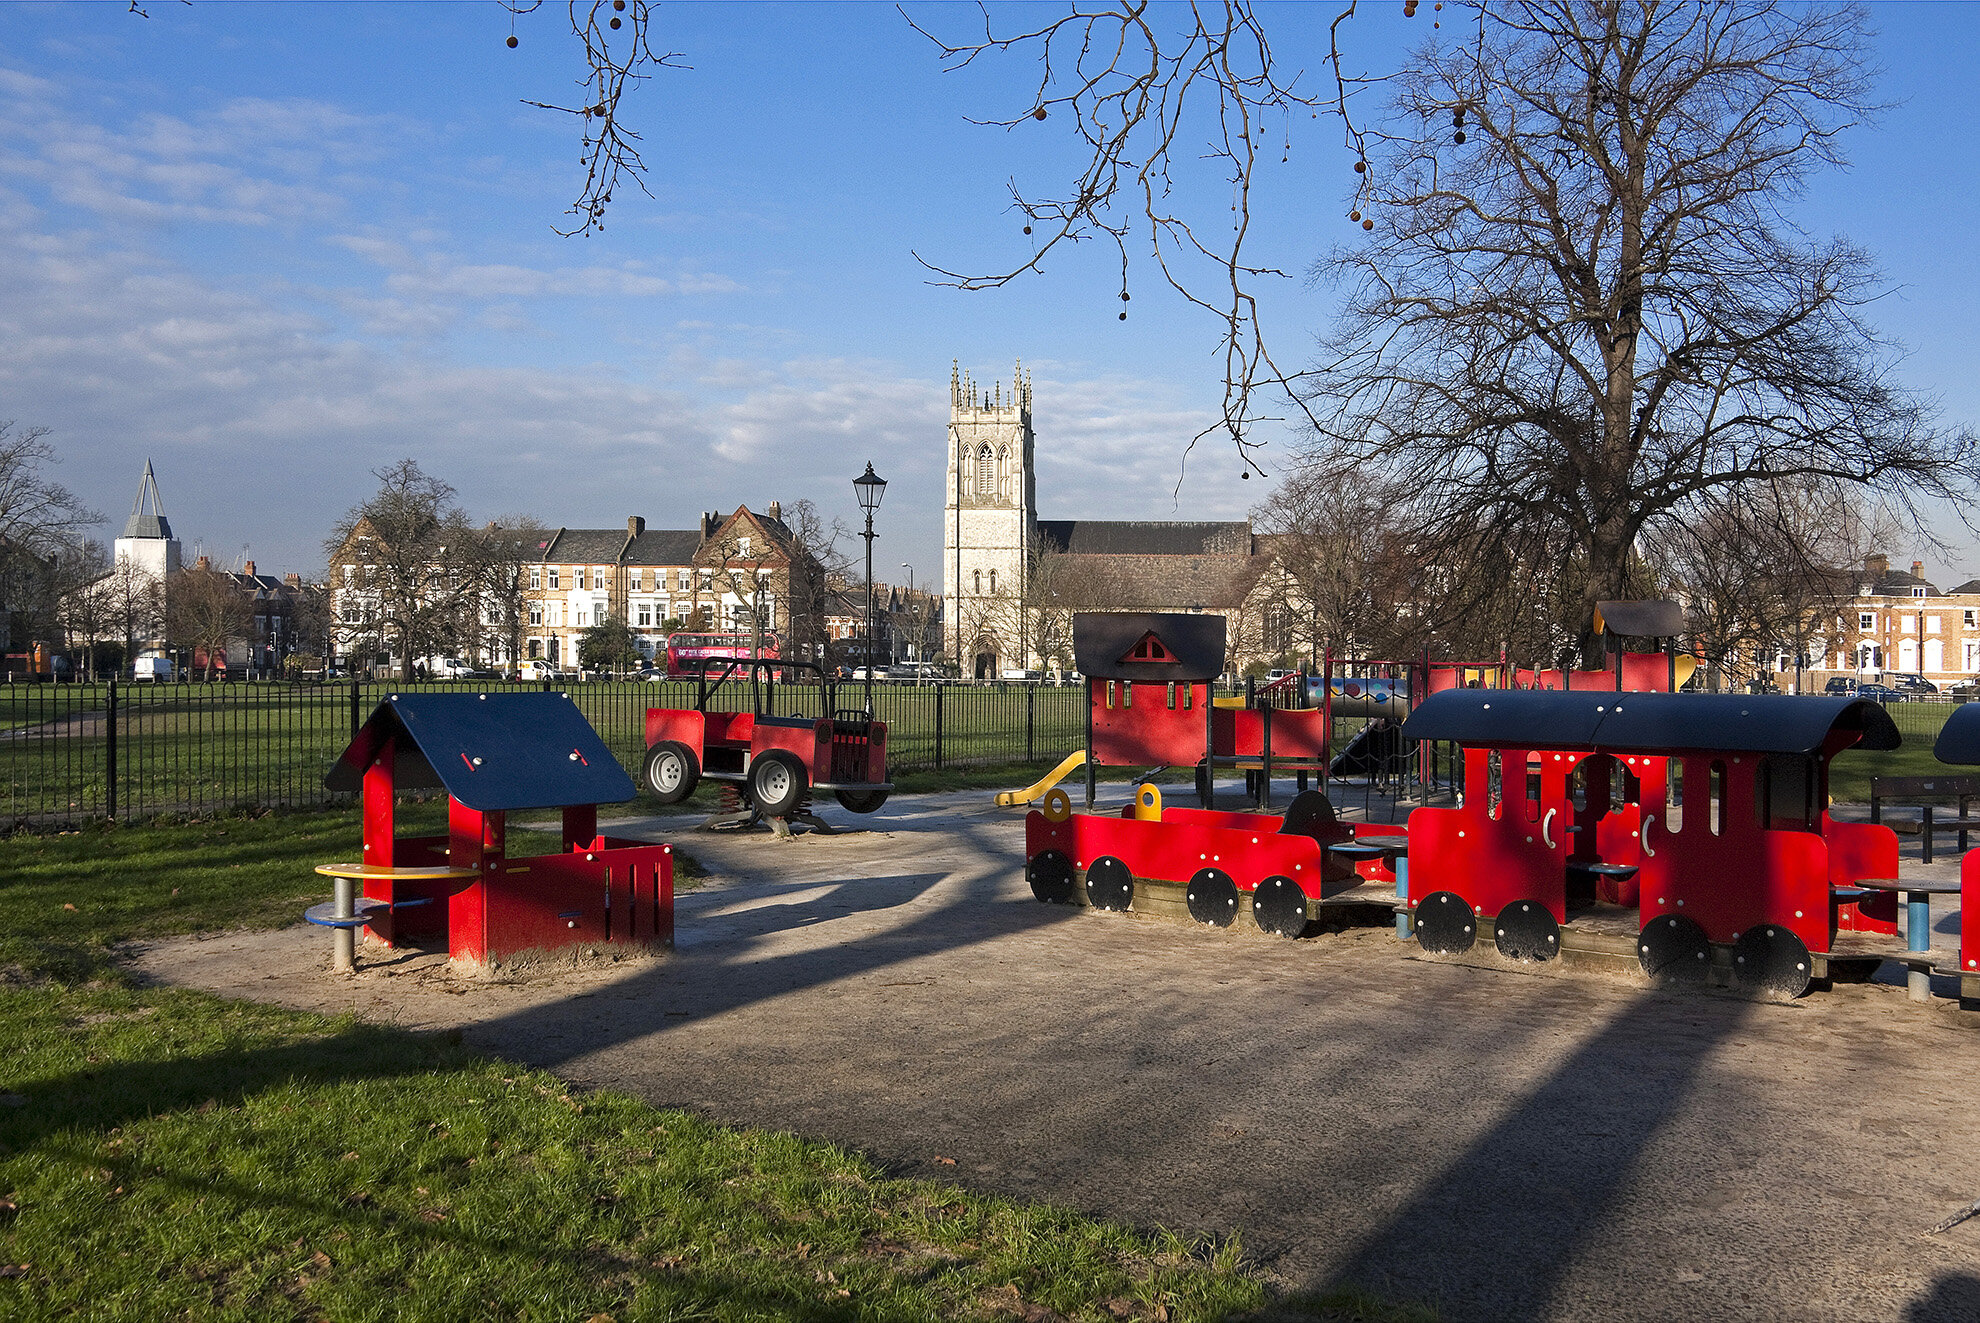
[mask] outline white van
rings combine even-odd
[[[133,664],[133,681],[166,682],[174,679],[174,667],[171,658],[155,655],[145,655],[137,658]]]

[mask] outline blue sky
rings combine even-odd
[[[622,188],[600,236],[565,240],[552,232],[581,174],[570,121],[520,102],[564,99],[582,66],[558,3],[512,22],[496,3],[153,3],[145,20],[114,3],[0,3],[0,417],[54,428],[62,479],[120,528],[148,456],[181,539],[230,564],[248,553],[264,571],[316,570],[329,524],[376,486],[369,471],[408,454],[455,485],[475,516],[528,512],[553,524],[690,526],[698,511],[806,498],[851,519],[851,479],[869,458],[890,482],[875,555],[882,577],[937,573],[947,375],[955,357],[988,381],[1021,356],[1035,374],[1041,508],[1048,517],[1238,518],[1264,493],[1219,449],[1181,456],[1220,398],[1216,328],[1139,272],[1125,324],[1108,253],[1090,245],[1006,290],[966,293],[932,285],[914,256],[987,270],[1026,252],[1007,183],[1050,188],[1072,160],[1056,120],[1009,133],[968,123],[1028,107],[1030,66],[1018,58],[956,75],[889,5],[668,5],[655,29],[692,69],[662,72],[632,94],[623,113],[645,135],[652,199]],[[1905,379],[1942,400],[1948,421],[1980,422],[1974,306],[1980,235],[1967,194],[1977,161],[1965,84],[1980,41],[1980,7],[1882,2],[1872,9],[1888,114],[1845,140],[1854,168],[1817,179],[1793,214],[1812,233],[1844,232],[1875,254],[1894,289],[1873,318],[1911,350]],[[1350,159],[1326,120],[1296,124],[1291,160],[1262,183],[1260,256],[1296,274],[1343,236]],[[1294,363],[1327,317],[1332,293],[1291,279],[1269,290],[1265,311],[1279,351]],[[1333,5],[1263,5],[1283,64],[1318,71]],[[1378,2],[1346,27],[1351,60],[1380,68],[1425,26]],[[1919,547],[1889,549],[1955,581],[1980,572],[1965,535],[1950,561]],[[913,6],[924,25],[965,34],[973,7]]]

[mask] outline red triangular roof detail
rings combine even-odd
[[[1129,651],[1120,658],[1120,663],[1175,663],[1179,660],[1152,630],[1142,636]]]

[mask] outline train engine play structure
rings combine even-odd
[[[1038,900],[1159,913],[1224,927],[1246,919],[1268,933],[1296,936],[1332,906],[1392,909],[1398,934],[1435,953],[1458,954],[1487,939],[1507,959],[1546,962],[1569,950],[1614,964],[1628,959],[1655,982],[1718,981],[1779,997],[1801,996],[1815,978],[1865,975],[1884,959],[1910,967],[1916,996],[1941,958],[1929,951],[1929,891],[1951,887],[1899,878],[1898,838],[1887,825],[1836,820],[1828,810],[1829,763],[1846,749],[1896,749],[1900,733],[1879,704],[1854,698],[1672,694],[1677,666],[1631,653],[1610,671],[1547,676],[1547,687],[1486,688],[1486,675],[1464,672],[1418,701],[1398,730],[1404,748],[1455,747],[1453,805],[1416,807],[1401,826],[1338,820],[1323,794],[1302,790],[1284,815],[1163,806],[1157,786],[1142,784],[1119,813],[1075,813],[1063,790],[1050,791],[1026,820],[1027,879]],[[1189,765],[1179,716],[1208,701],[1207,686],[1185,700],[1183,685],[1203,683],[1221,663],[1221,623],[1205,616],[1126,615],[1074,617],[1078,665],[1089,676],[1093,762]],[[1963,1000],[1980,993],[1980,935],[1969,935],[1963,915],[1980,913],[1980,849],[1964,861],[1960,969]],[[1980,705],[1957,711],[1939,740],[1943,761],[1980,763]],[[1259,762],[1289,725],[1302,755],[1325,748],[1321,735],[1277,712],[1269,745],[1259,720]],[[1194,750],[1234,756],[1245,747],[1193,712]],[[1900,937],[1899,894],[1911,905]]]
[[[836,709],[833,684],[816,665],[796,661],[730,660],[705,664],[698,673],[697,700],[693,709],[648,708],[645,715],[646,754],[641,776],[661,804],[679,803],[689,797],[703,778],[732,786],[732,798],[710,825],[748,826],[767,820],[777,830],[795,819],[822,831],[830,828],[808,811],[812,791],[830,791],[844,808],[863,815],[880,809],[893,787],[887,779],[887,725],[863,709]],[[782,676],[782,691],[795,706],[813,689],[823,710],[818,716],[774,715]],[[732,679],[751,692],[750,711],[725,710],[710,705]],[[792,684],[788,677],[810,672],[813,684]]]
[[[633,782],[568,696],[558,693],[421,693],[390,696],[378,706],[324,778],[328,788],[361,796],[364,858],[317,869],[335,880],[336,898],[305,916],[336,931],[332,963],[350,969],[357,929],[366,929],[385,946],[444,945],[455,960],[481,965],[526,953],[567,954],[581,947],[626,949],[668,945],[674,936],[672,847],[599,834],[596,806],[633,799]],[[556,852],[513,859],[507,852],[507,816],[533,808],[559,810],[561,842]],[[395,807],[399,794],[437,790],[448,795],[448,832],[439,836],[403,837],[396,834]]]

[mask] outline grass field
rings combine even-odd
[[[288,923],[321,892],[311,866],[354,850],[359,825],[349,811],[224,818],[0,838],[0,1189],[0,1316],[9,1319],[615,1320],[1252,1319],[1406,1320],[1432,1317],[1352,1293],[1273,1299],[1232,1241],[1197,1243],[930,1182],[893,1179],[856,1154],[789,1135],[727,1128],[614,1093],[577,1094],[552,1076],[471,1054],[457,1039],[127,984],[114,958],[117,942],[174,933]],[[438,827],[439,804],[403,808],[413,830]],[[538,833],[512,833],[509,848],[527,850]]]

